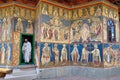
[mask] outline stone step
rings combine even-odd
[[[8,79],[13,80],[31,80],[35,78],[36,78],[37,75],[36,70],[37,69],[32,68],[30,69],[13,69],[13,72],[11,74],[7,74],[5,78],[6,80],[10,80]]]
[[[30,75],[23,74],[25,75],[13,76],[11,75],[10,77],[10,75],[5,77],[4,80],[32,80],[37,78],[37,75],[35,74],[28,74]]]

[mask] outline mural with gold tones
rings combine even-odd
[[[44,2],[40,2],[36,8],[36,9],[37,10],[28,8],[21,6],[14,5],[10,7],[0,7],[0,33],[1,37],[0,46],[0,64],[16,66],[20,65],[20,35],[23,34],[35,34],[35,52],[34,52],[36,60],[36,64],[42,68],[50,67],[65,66],[71,65],[78,66],[103,67],[118,66],[119,66],[119,59],[120,47],[119,43],[117,44],[119,41],[119,30],[118,9],[113,7],[115,6],[110,7],[107,3],[107,5],[101,3],[92,5],[94,3],[91,3],[87,5],[81,6],[78,9],[75,5],[73,9],[61,7],[56,5],[49,4]],[[110,37],[108,36],[109,28],[108,28],[110,24],[115,28],[110,28],[110,29],[112,33],[110,36],[115,37],[112,42]]]
[[[41,29],[40,34],[41,32],[40,36],[41,36],[40,42],[48,42],[63,43],[69,43],[69,32],[71,20],[70,22],[68,15],[68,10],[66,10],[62,8],[58,8],[58,7],[46,4],[42,4],[42,13],[41,17],[42,15],[41,22],[42,22],[41,25]],[[71,14],[70,11],[69,14]]]
[[[7,5],[0,6],[0,33],[1,37],[0,44],[1,48],[0,46],[0,64],[5,65],[14,66],[19,65],[20,53],[20,34],[23,33],[30,34],[34,34],[33,30],[34,26],[33,28],[35,17],[35,9],[30,9],[29,7],[27,8],[21,6],[23,5],[19,6],[10,4],[10,7],[9,4],[5,4]]]
[[[13,55],[13,65],[19,65],[20,63],[19,59],[20,61],[20,37],[21,33],[24,34],[34,34],[34,25],[33,21],[19,18],[13,18],[14,22],[14,36],[13,43],[14,47],[13,50],[14,48],[13,52],[14,50]],[[14,61],[15,60],[17,61]]]
[[[13,27],[12,22],[12,16],[11,18],[12,12],[9,11],[12,10],[13,6],[10,7],[0,8],[0,36],[1,34],[0,39],[0,64],[5,65],[12,65],[12,47],[13,49],[12,38],[13,37],[12,34],[13,36],[12,29],[12,25]]]
[[[109,19],[112,19],[114,23],[115,21],[116,26],[115,31],[116,38],[116,42],[119,42],[119,34],[117,34],[118,30],[119,30],[118,27],[119,23],[117,9],[114,5],[111,9],[108,4],[106,5],[101,3],[99,4],[97,3],[93,5],[91,3],[85,6],[84,4],[83,8],[81,5],[78,9],[75,5],[74,8],[76,9],[67,9],[50,4],[44,3],[41,2],[41,7],[39,7],[41,11],[37,17],[37,23],[35,24],[40,25],[36,28],[36,32],[35,33],[37,34],[36,41],[38,42],[37,45],[37,51],[40,57],[40,67],[49,67],[64,66],[69,65],[82,66],[101,67],[107,67],[111,66],[106,63],[106,61],[111,58],[105,55],[107,50],[105,46],[107,44],[109,44],[108,37],[108,32],[107,23]],[[113,44],[112,48],[117,55],[119,51],[119,45]],[[114,66],[119,63],[117,62],[113,61],[112,66]],[[116,61],[117,61],[118,58],[116,58]],[[116,47],[118,48],[113,48]],[[67,37],[68,35],[68,39]]]

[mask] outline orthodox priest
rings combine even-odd
[[[25,63],[29,63],[31,58],[31,51],[32,47],[31,49],[31,43],[27,40],[29,39],[25,39],[25,43],[24,41],[22,48],[23,58]]]

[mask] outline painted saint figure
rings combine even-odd
[[[0,35],[2,35],[3,34],[2,25],[3,24],[3,21],[2,20],[0,20]],[[0,39],[2,39],[2,36],[0,36]],[[0,40],[1,41],[1,40]]]
[[[55,60],[55,64],[58,64],[59,60],[59,51],[57,47],[57,44],[55,44],[53,50],[54,58]]]
[[[4,64],[5,62],[5,52],[4,43],[2,43],[1,54],[2,52],[1,57],[1,64]]]
[[[93,54],[93,62],[96,66],[100,66],[99,65],[101,61],[100,52],[97,46],[97,44],[95,44],[94,49],[91,53]]]
[[[48,30],[45,26],[43,29],[43,39],[46,39],[48,36],[47,32]]]
[[[112,48],[113,47],[108,47],[108,48],[104,50],[104,55],[105,53],[104,57],[105,55],[105,61],[110,64],[111,64],[113,60],[113,56],[114,52]]]
[[[2,41],[6,41],[7,35],[7,31],[8,27],[7,29],[8,25],[7,27],[7,21],[5,17],[3,20],[2,31],[3,31],[2,36]]]
[[[58,30],[55,29],[54,32],[54,36],[55,40],[58,40]]]
[[[87,49],[87,44],[84,44],[84,48],[82,50],[82,56],[81,61],[83,65],[87,65],[88,61],[88,55],[89,51]]]
[[[24,41],[22,48],[23,58],[25,63],[29,63],[31,58],[31,49],[32,51],[31,43],[27,40],[29,39],[25,39],[25,43]]]
[[[88,42],[88,40],[90,36],[89,34],[90,34],[89,28],[88,24],[84,23],[86,24],[83,24],[81,31],[82,36],[81,34],[82,42]]]
[[[78,49],[76,44],[74,44],[74,48],[72,52],[71,51],[72,60],[74,64],[78,64],[77,63],[79,60],[79,56],[80,58],[79,54]]]
[[[45,42],[44,47],[42,50],[42,58],[41,56],[42,65],[47,65],[50,61],[50,54],[51,56],[49,45],[48,47],[48,43],[46,43]]]
[[[67,52],[66,45],[64,43],[61,53],[61,61],[63,64],[64,65],[67,61]]]
[[[7,23],[8,23],[7,27],[8,25],[7,34],[7,40],[9,41],[10,40],[12,35],[11,34],[11,18],[7,18]]]
[[[33,28],[32,21],[29,20],[28,22],[28,26],[26,32],[30,34],[33,34]]]
[[[119,51],[118,50],[114,50],[114,55],[115,53],[114,60],[115,58],[114,63],[116,66],[119,62]]]
[[[15,31],[22,32],[23,32],[23,26],[22,21],[19,17],[17,20],[16,28]]]
[[[7,53],[6,51],[7,57],[7,64],[10,64],[11,58],[11,51],[9,43],[7,45]]]
[[[53,35],[53,34],[51,27],[48,31],[48,38],[51,39],[52,39]]]

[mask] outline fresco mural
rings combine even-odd
[[[95,5],[97,4],[91,5],[93,6],[88,5],[78,8],[75,6],[73,6],[77,8],[73,9],[72,8],[68,10],[67,8],[61,7],[46,3],[41,2],[37,7],[37,13],[34,12],[36,12],[34,8],[24,8],[20,6],[14,5],[10,7],[7,7],[0,9],[0,35],[2,35],[0,40],[0,64],[5,64],[12,65],[14,66],[19,65],[20,59],[20,35],[21,33],[30,34],[34,34],[35,32],[35,43],[37,44],[37,48],[35,45],[35,53],[36,62],[37,66],[44,67],[65,66],[72,65],[98,67],[102,67],[105,62],[105,67],[108,66],[118,66],[120,63],[119,59],[120,55],[120,47],[119,43],[117,44],[115,43],[119,42],[119,30],[119,20],[117,8],[113,6],[109,8],[109,5],[101,4],[102,3]],[[116,39],[114,45],[112,42],[108,43],[108,24],[107,24],[110,19],[114,22],[115,25],[114,29],[115,34],[114,35]],[[35,19],[35,15],[36,13],[36,17]],[[112,33],[112,28],[111,31]]]
[[[102,19],[100,18],[93,17],[92,19],[88,18],[89,19],[81,19],[74,21],[73,22],[71,26],[70,33],[71,34],[70,37],[71,35],[70,40],[72,42],[80,42],[80,43],[92,41],[102,41]]]
[[[74,63],[71,64],[77,65],[78,63],[79,61],[80,63],[81,56],[81,52],[82,48],[83,48],[81,44],[71,44],[70,47],[70,61]]]
[[[42,15],[41,22],[42,22],[41,26],[40,35],[41,33],[40,37],[41,36],[40,42],[48,42],[63,43],[69,43],[69,33],[70,25],[71,21],[67,19],[69,18],[68,17],[67,13],[68,15],[68,10],[62,9],[63,8],[58,8],[58,7],[46,4],[43,3],[42,6],[42,12],[41,17]]]
[[[20,55],[20,35],[21,33],[28,34],[34,34],[34,25],[33,27],[34,23],[32,20],[28,20],[21,18],[13,18],[14,24],[14,29],[13,27],[14,31],[14,39],[13,37],[14,43],[13,42],[14,48],[13,56],[14,54],[13,59],[13,63],[11,64],[15,65],[19,65],[20,59],[19,61],[20,57],[19,59]],[[17,61],[14,61],[15,60]]]
[[[24,8],[19,6],[14,6],[13,16],[15,17],[19,17],[29,20],[27,19],[34,20],[35,20],[35,9],[28,8]]]
[[[68,65],[69,63],[68,64],[69,56],[69,46],[66,44],[58,44],[54,43],[56,44],[50,43],[40,43],[40,57],[41,67],[45,67],[56,66]]]
[[[103,33],[104,38],[104,42],[109,42],[107,39],[107,37],[109,33],[106,32],[108,32],[107,27],[108,29],[108,20],[112,19],[111,20],[113,21],[115,28],[115,34],[116,40],[114,41],[119,42],[119,34],[116,33],[119,33],[119,18],[118,20],[119,17],[117,11],[119,10],[112,8],[107,7],[109,6],[104,5],[103,8],[103,13],[102,11],[103,19],[103,31],[104,35]]]
[[[76,10],[72,11],[75,13],[73,13],[73,17],[74,17],[76,13],[76,18],[73,18],[72,22],[71,22],[70,37],[70,42],[80,42],[80,43],[92,41],[101,41],[102,43],[102,6],[100,5],[96,6],[92,6],[88,8],[77,9],[77,12]]]
[[[13,54],[12,58],[13,56],[12,61],[12,65],[14,66],[19,65],[20,61],[19,58],[20,60],[20,35],[21,33],[28,34],[34,34],[34,26],[35,14],[35,10],[30,8],[25,8],[18,6],[14,6],[13,17],[13,36],[14,34],[13,39],[13,53],[11,54]]]
[[[20,33],[24,33],[33,34],[34,29],[33,24],[34,23],[30,20],[23,19],[19,18],[14,18],[14,31],[16,31]]]
[[[105,43],[104,46],[103,52],[104,56],[104,62],[106,68],[108,66],[119,65],[119,51],[120,45],[116,44],[109,44]]]
[[[12,33],[12,27],[11,20],[12,22],[11,18],[3,18],[5,19],[0,19],[0,29],[1,41],[0,42],[2,42],[11,41]]]
[[[39,41],[44,42],[44,41],[47,42],[55,42],[64,43],[68,43],[69,41],[69,26],[70,22],[66,20],[61,20],[57,17],[50,18],[49,16],[44,15],[42,16],[42,20],[43,24],[42,22],[41,33],[41,40]]]
[[[0,56],[1,54],[0,59],[0,64],[7,65],[11,65],[12,59],[12,44],[10,43],[0,43]]]
[[[101,66],[101,62],[103,62],[102,57],[103,59],[102,54],[102,44],[100,43],[96,43],[90,42],[92,43],[87,43],[81,44],[83,43],[78,44],[80,43],[75,43],[70,45],[70,61],[73,63],[70,65],[81,65],[86,66],[84,65],[91,66]]]

